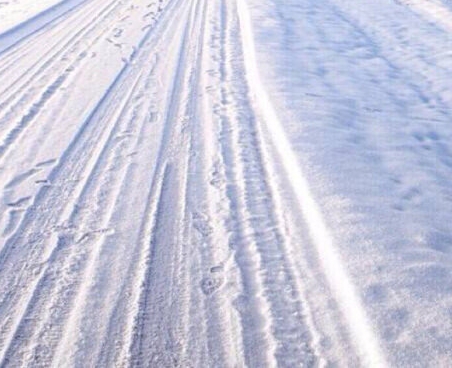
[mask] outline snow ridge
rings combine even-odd
[[[384,356],[377,339],[364,310],[337,252],[334,246],[333,239],[323,218],[321,211],[312,194],[306,178],[305,178],[280,121],[260,78],[257,66],[250,14],[244,0],[237,0],[238,9],[241,25],[245,56],[245,66],[252,90],[257,103],[262,110],[266,126],[271,134],[275,147],[281,157],[287,175],[297,196],[299,204],[324,267],[324,271],[341,306],[343,314],[348,321],[348,325],[354,341],[366,366],[379,367],[387,366]]]

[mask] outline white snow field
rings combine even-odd
[[[0,367],[452,367],[452,2],[441,0],[0,0]]]

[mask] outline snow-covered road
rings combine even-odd
[[[452,365],[452,55],[452,6],[445,0],[368,0],[358,3],[345,0],[215,0],[0,0],[0,367],[324,367],[446,367]]]

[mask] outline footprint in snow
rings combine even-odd
[[[209,236],[213,233],[213,229],[210,224],[210,222],[208,216],[204,214],[199,212],[195,212],[193,215],[193,225],[196,230],[204,237],[208,237]]]
[[[201,288],[204,294],[207,296],[211,295],[220,288],[223,284],[223,278],[218,276],[208,276],[210,277],[205,277],[201,282]]]
[[[224,282],[224,278],[222,274],[223,270],[223,266],[221,265],[217,265],[219,266],[214,266],[210,268],[210,275],[204,278],[201,282],[201,288],[204,294],[208,296],[209,295],[211,295],[216,291],[222,286]]]
[[[113,32],[113,37],[118,38],[122,35],[123,31],[123,29],[119,28],[115,28]]]

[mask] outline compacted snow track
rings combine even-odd
[[[329,366],[387,366],[389,360],[381,332],[362,302],[362,294],[340,254],[321,207],[312,194],[310,184],[264,84],[257,59],[252,17],[246,0],[152,0],[136,1],[66,0],[26,13],[0,35],[0,362],[0,366],[79,367],[264,367]],[[415,5],[413,11],[422,11],[422,5]]]
[[[321,361],[296,264],[280,197],[271,176],[276,174],[260,129],[265,111],[259,109],[244,73],[243,25],[234,2],[175,1],[138,7],[126,1],[106,3],[86,2],[56,24],[50,24],[5,51],[0,72],[9,78],[11,87],[1,93],[4,133],[1,155],[3,163],[18,155],[16,147],[21,147],[21,162],[42,148],[42,155],[53,153],[25,171],[5,170],[10,176],[4,189],[12,200],[3,206],[10,214],[3,219],[5,241],[0,254],[2,298],[1,352],[3,365],[108,366],[114,365],[155,366],[272,366],[315,365]],[[61,96],[77,90],[83,75],[100,73],[88,60],[113,45],[120,50],[122,46],[115,38],[134,24],[134,18],[120,31],[119,24],[129,17],[145,17],[152,8],[155,20],[142,30],[128,55],[119,54],[116,69],[102,79],[104,90],[95,103],[87,103],[79,125],[72,107],[81,103]],[[58,147],[48,147],[63,129],[52,126],[66,118],[71,119]],[[37,46],[40,38],[52,40],[47,50]],[[37,189],[24,184],[33,180]]]

